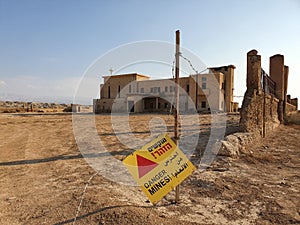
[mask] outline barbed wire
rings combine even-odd
[[[205,68],[205,69],[199,72],[199,74],[200,74],[205,71],[208,70],[209,70],[209,68]]]
[[[85,194],[86,194],[87,188],[94,177],[100,173],[100,171],[95,171],[97,172],[93,174],[88,180],[86,184],[82,193],[82,196],[81,196],[79,204],[77,208],[73,222],[73,225],[75,225],[77,219],[80,211],[81,210],[81,206],[83,202]]]
[[[172,74],[174,80],[175,78],[175,73],[174,75],[175,65],[175,58],[172,63]]]
[[[172,109],[174,104],[175,96],[175,92],[173,92],[171,102],[170,101],[171,105],[170,109],[169,114],[172,114]],[[173,61],[172,64],[172,70],[173,82],[175,82],[175,76],[174,72],[175,68],[175,62],[176,56],[175,56]]]
[[[187,62],[188,62],[188,63],[191,68],[196,74],[200,74],[209,69],[207,66],[203,71],[202,69],[199,73],[198,71],[192,63],[191,60],[190,61],[187,57],[183,56],[181,52],[180,51],[179,56]],[[175,60],[173,61],[172,72],[173,78],[175,77],[174,73],[175,65]]]
[[[179,56],[188,62],[193,71],[197,74],[200,74],[207,70],[209,70],[209,68],[207,67],[203,70],[199,72],[197,71],[199,70],[196,70],[191,61],[180,53],[179,52]],[[172,71],[173,79],[175,79],[174,73],[175,65],[175,60],[173,60],[172,67]],[[244,96],[236,96],[238,95],[232,97],[240,98],[244,98]]]
[[[198,72],[193,65],[191,61],[180,53],[179,54],[180,58],[181,57],[188,62],[193,71],[197,74],[198,74]]]

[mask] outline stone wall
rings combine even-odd
[[[219,143],[216,143],[215,148],[219,150],[217,155],[233,157],[238,156],[243,150],[245,146],[257,141],[262,137],[271,132],[282,123],[284,122],[284,115],[288,116],[297,112],[298,98],[291,99],[290,95],[287,95],[288,79],[288,74],[289,70],[287,66],[284,65],[284,57],[281,55],[275,55],[270,58],[270,72],[271,76],[267,78],[276,82],[276,88],[272,94],[268,86],[263,87],[262,82],[261,56],[257,54],[256,50],[248,51],[247,58],[247,87],[240,112],[240,132],[229,135],[224,140]]]
[[[276,89],[274,95],[267,94],[267,87],[264,91],[262,87],[261,62],[261,56],[257,54],[257,50],[253,50],[247,53],[247,90],[245,94],[241,110],[240,129],[244,132],[249,132],[256,133],[264,137],[269,132],[276,128],[279,124],[284,122],[284,115],[292,111],[297,110],[297,103],[290,104],[290,96],[286,96],[288,84],[288,77],[289,67],[284,65],[284,56],[278,54],[270,57],[270,77],[276,84]]]
[[[278,119],[278,107],[279,99],[275,98],[268,94],[264,94],[261,90],[260,92],[254,89],[249,89],[245,94],[240,115],[241,113],[240,126],[240,130],[244,132],[249,132],[261,135],[262,137],[264,133],[267,133],[279,126],[280,122]]]
[[[289,115],[289,114],[294,112],[297,111],[297,106],[287,102],[286,105],[286,114]]]

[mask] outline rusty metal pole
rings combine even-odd
[[[263,74],[263,138],[265,138],[266,134],[266,76],[267,75]]]
[[[180,49],[180,32],[178,29],[176,32],[176,45],[175,62],[176,60],[175,67],[175,84],[176,82],[175,89],[175,107],[176,105],[174,119],[175,120],[174,129],[174,136],[176,145],[178,146],[179,134],[178,124],[179,108],[179,87],[178,89],[179,83],[179,67]],[[179,201],[179,184],[175,189],[175,203],[178,203]]]

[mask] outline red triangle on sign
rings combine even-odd
[[[137,162],[138,168],[139,178],[140,178],[149,172],[157,166],[158,164],[150,160],[139,155],[136,155]]]

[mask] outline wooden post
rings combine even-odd
[[[175,61],[176,59],[175,68],[175,84],[176,82],[175,91],[175,113],[174,118],[175,122],[174,127],[174,136],[176,145],[178,146],[179,135],[178,124],[179,106],[179,87],[178,89],[179,83],[179,67],[180,49],[180,32],[178,29],[176,32],[176,46]],[[179,184],[175,189],[175,203],[178,203],[179,201]]]
[[[266,135],[266,76],[263,72],[262,80],[263,78],[263,135],[262,135],[264,139]]]
[[[196,81],[195,79],[196,85],[196,99],[195,97],[196,101],[196,105],[195,103],[196,109],[197,114],[198,112],[198,89],[199,89],[198,85],[199,81],[199,77],[197,73],[196,75]]]

